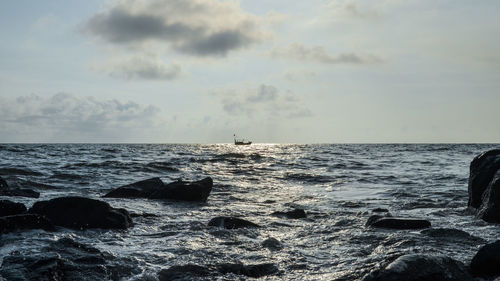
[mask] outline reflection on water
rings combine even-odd
[[[434,226],[459,229],[486,240],[495,240],[500,233],[499,228],[477,221],[466,212],[468,165],[475,155],[495,146],[488,145],[301,145],[253,144],[249,146],[237,146],[230,144],[200,145],[140,144],[10,145],[0,145],[0,175],[10,182],[26,185],[31,182],[47,188],[38,188],[43,199],[70,194],[99,197],[111,189],[127,183],[157,176],[168,182],[179,179],[196,180],[210,175],[214,180],[213,191],[207,203],[199,204],[139,199],[106,199],[112,206],[125,208],[139,216],[134,217],[135,226],[127,231],[108,231],[96,230],[49,233],[38,231],[3,235],[0,255],[4,256],[13,251],[31,253],[57,238],[70,236],[77,241],[91,245],[119,257],[133,257],[144,272],[154,273],[172,265],[191,263],[203,265],[229,262],[258,263],[270,262],[278,265],[281,275],[263,278],[281,280],[352,280],[374,267],[387,257],[411,252],[440,253],[468,262],[479,246],[477,240],[446,240],[428,237],[417,231],[392,231],[368,229],[363,226],[374,208],[387,208],[394,214],[429,219]],[[257,229],[224,230],[206,226],[210,218],[223,215],[243,217],[262,226]],[[288,210],[293,208],[304,208],[308,214],[308,218],[295,220],[271,216],[272,212]],[[269,238],[278,239],[282,247],[278,250],[265,247],[261,243]],[[30,206],[36,199],[16,198]]]

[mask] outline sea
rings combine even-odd
[[[500,227],[478,220],[467,208],[469,167],[471,160],[480,153],[500,146],[496,144],[254,144],[247,146],[236,146],[232,144],[0,144],[0,176],[13,185],[38,190],[41,198],[0,197],[22,203],[29,207],[35,202],[62,196],[83,196],[106,201],[114,207],[125,208],[133,215],[134,226],[126,230],[73,230],[61,228],[56,232],[37,230],[4,234],[0,237],[0,260],[14,253],[29,255],[41,253],[45,246],[61,238],[68,238],[105,252],[135,270],[119,280],[157,280],[158,271],[177,265],[195,264],[201,266],[228,263],[258,264],[273,263],[279,271],[258,280],[358,280],[372,270],[401,255],[412,253],[448,256],[467,264],[481,246],[500,238]],[[166,183],[180,179],[188,181],[198,180],[208,176],[213,177],[214,187],[206,203],[190,203],[161,200],[101,198],[106,192],[123,185],[158,176]],[[365,227],[366,221],[379,207],[397,216],[430,220],[431,230],[394,230]],[[223,229],[206,225],[216,216],[232,216],[242,218],[258,224],[260,228]],[[273,216],[272,212],[293,210],[304,209],[308,217],[299,219]],[[201,280],[246,280],[251,278],[232,274],[204,276]],[[277,239],[277,247],[267,247],[263,242],[271,238]]]

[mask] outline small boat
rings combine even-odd
[[[253,143],[250,141],[246,141],[243,139],[236,139],[236,135],[234,135],[234,144],[237,145],[250,145]]]

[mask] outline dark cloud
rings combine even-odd
[[[129,137],[135,138],[134,134],[153,128],[160,108],[149,105],[145,106],[132,102],[123,102],[116,100],[101,101],[91,97],[80,97],[65,93],[61,93],[47,98],[34,95],[20,97],[14,100],[6,99],[0,99],[0,135],[3,141],[55,141],[90,142],[115,140],[116,141],[124,141]]]
[[[271,56],[277,58],[282,58],[328,64],[372,64],[381,62],[383,60],[373,55],[361,55],[353,53],[344,53],[334,56],[330,54],[321,46],[308,47],[300,44],[295,43],[285,48],[276,48],[271,52]]]
[[[170,66],[166,65],[159,61],[148,59],[135,58],[129,61],[122,63],[115,64],[110,67],[109,72],[110,76],[130,80],[140,79],[149,80],[172,80],[178,78],[182,73],[182,69],[180,65],[174,64]]]
[[[304,107],[303,103],[299,97],[293,93],[289,91],[284,94],[280,94],[278,89],[271,85],[265,85],[263,84],[256,89],[240,93],[232,91],[232,92],[219,93],[215,95],[222,97],[221,101],[222,107],[225,112],[233,116],[244,115],[251,117],[259,116],[297,118],[313,116],[310,110]]]
[[[139,45],[149,42],[158,42],[163,43],[180,52],[196,56],[224,56],[230,51],[246,47],[263,39],[263,34],[258,28],[258,18],[242,11],[236,2],[223,2],[212,0],[141,0],[139,1],[119,1],[114,5],[91,17],[85,24],[83,28],[84,32],[111,43],[124,46]]]

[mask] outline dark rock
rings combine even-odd
[[[219,264],[217,267],[218,271],[223,274],[227,274],[230,273],[238,275],[242,275],[253,278],[258,278],[274,274],[278,272],[278,268],[273,264],[269,263],[249,265],[240,264],[239,262],[234,264]]]
[[[488,151],[477,156],[473,159],[470,165],[470,172],[468,185],[468,189],[469,197],[468,206],[474,208],[479,208],[483,201],[483,194],[486,190],[492,180],[494,176],[500,168],[500,149]]]
[[[141,181],[120,187],[107,193],[104,197],[121,198],[139,198],[160,199],[164,199],[186,201],[198,201],[205,202],[207,199],[212,189],[213,183],[212,178],[208,177],[204,179],[190,183],[182,181],[178,181],[167,184],[163,183],[159,177]]]
[[[251,227],[258,227],[260,226],[256,224],[246,220],[234,217],[226,217],[220,216],[222,217],[216,217],[210,220],[208,224],[208,226],[222,227],[228,229],[233,229]]]
[[[493,243],[487,244],[480,248],[479,250],[473,258],[470,265],[471,273],[476,276],[489,277],[496,276],[500,275],[500,240]]]
[[[132,226],[132,220],[127,211],[123,209],[112,208],[108,203],[93,199],[81,197],[61,197],[45,201],[40,201],[35,203],[28,212],[43,215],[50,219],[55,225],[77,229],[97,228],[110,229],[124,229]]]
[[[5,233],[22,230],[41,229],[48,231],[54,231],[55,229],[54,225],[45,217],[37,214],[20,214],[16,215],[0,217],[0,233]]]
[[[229,274],[241,275],[253,278],[258,278],[278,273],[278,268],[273,264],[267,263],[261,264],[245,265],[241,263],[226,263],[222,264],[202,266],[193,264],[179,265],[170,267],[170,268],[161,270],[158,275],[159,281],[189,280],[192,280],[198,278],[205,278],[208,276],[213,276]]]
[[[134,259],[120,259],[87,245],[76,242],[68,238],[63,238],[53,242],[42,249],[40,254],[29,253],[23,254],[16,251],[12,253],[8,256],[4,257],[0,273],[6,280],[18,281],[41,280],[61,281],[66,280],[84,281],[85,280],[121,280],[124,278],[140,272]]]
[[[388,213],[389,211],[389,210],[384,208],[375,208],[377,209],[373,209],[372,212],[375,213],[385,213],[383,212]]]
[[[445,256],[435,256],[415,255],[409,255],[401,256],[384,268],[373,271],[364,277],[361,281],[473,281],[473,279],[468,272],[466,266],[460,262]]]
[[[477,212],[477,217],[482,219],[487,222],[494,223],[500,223],[500,168],[495,174],[491,180],[490,183],[486,189],[483,194],[482,202]]]
[[[291,219],[295,219],[306,218],[307,216],[304,210],[302,209],[293,209],[295,210],[287,211],[280,211],[272,213],[273,216],[281,217],[285,217]]]
[[[20,203],[13,202],[8,200],[0,200],[0,217],[3,216],[7,216],[20,214],[24,213],[28,210],[27,209],[24,204]]]
[[[382,216],[377,215],[373,215],[367,220],[366,226],[373,227],[393,229],[419,229],[431,227],[431,223],[429,221],[420,219],[402,218]]]
[[[2,178],[0,176],[0,196],[11,196],[35,198],[39,198],[40,193],[30,189],[29,189],[13,187],[9,186],[7,182]]]
[[[8,185],[6,181],[1,177],[0,178],[0,189],[7,189],[8,187]]]
[[[274,238],[268,238],[262,242],[262,247],[267,248],[273,250],[278,250],[282,248],[280,241]]]
[[[164,281],[185,280],[189,280],[193,279],[197,277],[203,277],[207,276],[211,274],[211,270],[205,267],[200,266],[192,264],[183,265],[173,266],[167,269],[161,270],[158,275],[159,281]]]
[[[426,229],[420,232],[427,236],[441,239],[438,241],[446,240],[450,240],[454,242],[462,241],[469,241],[475,243],[483,242],[485,240],[479,237],[473,236],[466,232],[458,229],[446,228],[432,228],[430,229]]]

